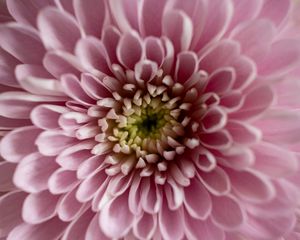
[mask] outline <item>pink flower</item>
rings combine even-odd
[[[42,240],[156,239],[177,240],[181,239],[230,240],[255,240],[294,239],[299,193],[297,186],[300,132],[299,93],[300,39],[291,20],[292,1],[286,0],[104,0],[6,0],[7,10],[1,1],[0,22],[0,132],[2,137],[0,151],[3,159],[0,164],[0,238],[11,240]]]

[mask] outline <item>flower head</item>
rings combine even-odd
[[[294,2],[286,0],[242,0],[83,0],[34,0],[27,2],[20,0],[7,0],[1,3],[0,22],[0,121],[1,137],[0,152],[3,159],[0,164],[0,236],[10,240],[67,239],[157,239],[176,240],[182,239],[231,240],[239,239],[272,240],[289,235],[296,223],[296,210],[299,199],[297,183],[299,148],[299,81],[300,52],[299,37],[291,19]]]

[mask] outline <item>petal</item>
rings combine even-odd
[[[207,218],[211,212],[212,206],[212,204],[211,199],[209,194],[204,187],[202,183],[196,179],[193,179],[188,187],[184,188],[185,196],[184,201],[186,209],[190,216],[197,219],[201,219],[203,220]]]
[[[247,94],[242,107],[238,112],[231,114],[231,116],[229,117],[240,119],[238,120],[243,120],[259,116],[261,114],[269,108],[272,104],[274,100],[274,94],[272,89],[268,86],[259,86],[261,87],[257,87],[252,90]]]
[[[11,230],[19,224],[23,222],[21,214],[21,211],[24,199],[26,198],[27,194],[23,192],[10,192],[10,193],[3,195],[0,199],[0,229],[1,229],[0,233],[0,237],[2,237],[8,235]]]
[[[158,67],[156,63],[148,60],[142,60],[136,64],[135,67],[135,74],[136,80],[144,82],[149,82],[155,78],[156,75],[157,77],[158,71]]]
[[[76,219],[83,209],[85,205],[78,201],[76,198],[75,194],[77,189],[75,187],[73,190],[67,193],[62,197],[60,199],[57,206],[57,213],[60,219],[63,221],[69,222],[75,219]]]
[[[48,221],[41,224],[31,225],[33,224],[23,223],[18,226],[11,231],[7,239],[8,240],[41,240],[41,239],[45,240],[49,240],[58,239],[61,234],[64,230],[67,225],[68,224],[62,222],[56,218],[53,218]]]
[[[172,42],[174,46],[175,52],[178,53],[181,51],[188,50],[190,46],[192,40],[193,30],[193,25],[191,20],[188,15],[181,11],[171,10],[169,10],[164,14],[162,22],[162,29],[163,35],[166,35]]]
[[[56,207],[59,197],[58,195],[54,195],[48,192],[48,191],[45,191],[34,194],[31,194],[25,199],[22,211],[22,216],[25,222],[27,223],[34,224],[38,224],[46,221],[54,217],[56,213]]]
[[[143,35],[148,36],[155,36],[160,37],[161,35],[161,25],[163,13],[167,2],[166,0],[143,0],[141,4],[141,19],[139,20],[140,24],[140,30]]]
[[[162,201],[160,193],[157,188],[157,187],[154,182],[145,178],[143,179],[142,179],[140,187],[140,200],[143,210],[148,213],[153,215],[154,214],[158,212],[161,208],[161,201]]]
[[[270,19],[272,21],[277,25],[279,25],[287,18],[290,11],[291,5],[291,1],[279,0],[274,4],[275,3],[271,0],[265,0],[259,17],[262,18]]]
[[[73,144],[68,146],[65,146],[63,151],[60,152],[55,161],[65,169],[72,170],[77,170],[81,163],[88,159],[92,156],[90,152],[91,152],[91,150],[95,144],[91,141],[82,141],[77,144]]]
[[[165,52],[164,48],[160,39],[156,38],[150,36],[145,39],[145,52],[146,58],[152,61],[157,63],[158,66],[162,66],[161,65],[165,56]]]
[[[65,107],[47,104],[43,104],[36,107],[32,110],[31,115],[31,119],[35,126],[47,130],[54,129],[58,129],[59,127],[58,121],[60,116],[64,113],[68,111],[69,110]]]
[[[122,32],[127,32],[131,30],[132,28],[137,29],[138,29],[138,3],[137,1],[125,0],[109,0],[108,2],[110,9],[112,17],[115,21],[117,25]]]
[[[14,174],[14,182],[17,187],[27,192],[35,193],[39,192],[48,188],[48,180],[51,174],[56,170],[58,166],[54,158],[44,156],[38,153],[34,153],[25,157],[18,165]]]
[[[16,21],[22,23],[26,25],[31,25],[35,27],[36,25],[36,19],[38,14],[41,9],[48,6],[53,5],[52,1],[46,0],[34,0],[29,2],[21,0],[7,0],[7,6],[10,13],[14,18]]]
[[[80,32],[76,22],[68,13],[59,11],[57,8],[47,7],[39,13],[37,23],[41,36],[42,40],[47,49],[64,50],[70,52],[72,52],[78,39],[80,38]]]
[[[214,72],[213,72],[209,78],[208,83],[205,90],[207,92],[214,92],[218,94],[221,94],[228,91],[233,86],[235,79],[235,72],[233,68],[230,68],[227,67],[218,69]]]
[[[244,211],[241,207],[239,203],[232,197],[227,196],[224,196],[220,197],[213,197],[212,199],[213,201],[212,219],[216,225],[225,230],[233,230],[239,228],[245,221],[246,215]]]
[[[287,39],[289,40],[280,40],[272,44],[272,45],[266,57],[261,60],[258,64],[258,72],[265,76],[273,76],[282,75],[286,73],[295,69],[299,65],[300,59],[300,51],[299,42],[296,40]]]
[[[232,140],[231,137],[227,131],[221,130],[221,131],[210,133],[205,133],[201,134],[200,139],[201,143],[206,147],[210,148],[211,149],[224,149],[228,148],[232,144]]]
[[[240,46],[238,43],[231,40],[222,40],[213,45],[209,48],[202,54],[200,56],[200,64],[199,68],[209,73],[213,73],[215,71],[220,68],[226,67],[235,59],[239,57],[240,53]]]
[[[212,107],[208,109],[202,117],[201,119],[201,123],[202,131],[206,133],[211,133],[219,131],[226,125],[227,119],[227,115],[221,108],[217,107]]]
[[[87,95],[85,91],[83,89],[80,82],[76,77],[76,76],[69,74],[64,74],[61,79],[62,85],[67,95],[68,95],[75,100],[80,103],[84,105],[91,105],[96,102],[95,101]]]
[[[167,203],[168,203],[168,207],[170,210],[171,211],[175,211],[179,209],[183,203],[184,198],[184,194],[183,187],[179,185],[171,178],[168,179],[168,184],[165,185],[164,189],[166,197]]]
[[[166,199],[164,199],[162,208],[160,212],[159,213],[158,220],[161,236],[162,234],[163,239],[168,240],[179,240],[183,238],[184,234],[183,224],[182,213],[181,209],[178,209],[174,211],[170,210],[166,202]]]
[[[177,59],[175,71],[175,79],[176,81],[184,84],[198,69],[198,58],[196,54],[192,52],[181,52],[177,55]]]
[[[98,222],[99,216],[97,213],[90,222],[90,223],[87,229],[85,237],[85,240],[110,240],[107,236],[106,237],[100,227]]]
[[[135,63],[139,62],[142,57],[143,53],[143,50],[141,40],[136,32],[132,31],[122,35],[118,45],[117,48],[117,55],[119,62],[127,68],[132,69],[133,71]]]
[[[52,77],[51,76],[43,67],[36,65],[22,64],[24,65],[18,65],[15,70],[16,76],[20,84],[23,88],[24,89],[31,93],[41,95],[60,96],[64,96],[66,95],[62,92],[62,88],[61,85],[59,81],[55,79],[48,79]]]
[[[77,183],[76,172],[62,169],[63,168],[59,168],[53,173],[49,179],[48,183],[49,191],[53,194],[60,194],[65,193],[71,190]]]
[[[254,166],[254,168],[268,175],[268,176],[278,178],[290,176],[296,173],[298,169],[299,165],[298,161],[295,155],[291,152],[270,143],[263,142],[253,148],[256,159]]]
[[[193,240],[205,239],[206,240],[224,240],[225,236],[224,231],[213,223],[209,219],[205,221],[195,219],[185,214],[185,221],[186,235],[188,239]]]
[[[264,177],[258,173],[247,171],[235,171],[227,170],[229,176],[231,181],[232,185],[233,188],[240,197],[248,201],[255,202],[265,202],[271,199],[275,196],[275,189],[271,182],[265,177]]]
[[[80,60],[83,66],[95,75],[100,76],[102,72],[103,73],[110,75],[111,75],[111,73],[109,67],[110,63],[108,60],[106,50],[103,45],[103,43],[96,38],[88,36],[88,37],[80,39],[77,43],[76,46],[75,51],[76,55]]]
[[[79,61],[75,56],[63,51],[51,51],[46,53],[44,58],[43,60],[43,64],[46,70],[50,73],[56,78],[59,79],[62,75],[67,73],[72,74],[73,74],[79,77],[81,72],[83,69],[80,62]]]
[[[213,171],[209,172],[198,172],[198,177],[203,184],[207,189],[209,191],[213,194],[217,196],[226,195],[230,190],[230,180],[227,174],[222,168],[218,167],[216,167]]]
[[[39,152],[46,156],[55,156],[62,152],[65,148],[75,143],[75,139],[64,134],[63,132],[59,131],[51,130],[53,131],[45,131],[40,134],[37,138],[35,142],[38,148]]]
[[[120,37],[121,34],[120,33],[116,28],[112,26],[107,26],[103,31],[102,42],[104,45],[108,56],[111,63],[113,64],[118,62],[116,54],[116,50]]]
[[[98,78],[96,78],[91,74],[82,74],[81,81],[81,85],[84,90],[88,95],[94,99],[98,99],[97,100],[108,97],[111,97],[111,93],[103,84]]]
[[[233,5],[232,1],[224,0],[216,0],[214,1],[209,1],[207,5],[207,9],[205,13],[206,14],[205,25],[201,35],[201,37],[196,46],[197,51],[202,49],[206,44],[216,40],[220,39],[225,32],[229,24],[233,14]]]
[[[19,60],[24,63],[39,64],[45,52],[45,50],[42,44],[37,35],[33,30],[29,29],[17,24],[12,23],[7,25],[2,25],[0,28],[0,35],[2,36],[0,40],[0,46],[9,53],[13,56]]]
[[[140,239],[152,239],[156,229],[157,223],[157,218],[154,216],[150,214],[144,213],[142,217],[134,224],[133,229],[134,235],[138,237]]]
[[[70,224],[69,225],[66,229],[61,239],[62,240],[69,240],[80,239],[84,239],[90,222],[94,216],[96,214],[89,210],[88,210],[80,216]]]
[[[0,47],[0,83],[7,86],[15,87],[19,87],[19,83],[17,81],[15,77],[14,70],[16,66],[21,62]]]
[[[10,132],[2,139],[0,147],[1,156],[10,162],[18,162],[31,153],[32,153],[36,152],[37,148],[34,143],[38,135],[40,134],[41,130],[36,128],[36,127],[31,126],[29,127],[25,127],[19,128]]]
[[[94,35],[98,37],[102,36],[101,35],[102,26],[103,26],[106,13],[106,7],[104,1],[90,0],[80,1],[82,0],[77,0],[73,1],[74,11],[75,9],[75,15],[80,25],[84,30],[87,35]]]
[[[106,205],[100,213],[99,222],[102,229],[105,234],[106,235],[111,238],[121,238],[125,236],[130,230],[132,226],[134,218],[134,215],[129,211],[128,204],[128,192],[126,193],[121,195],[115,198],[110,202]]]
[[[7,192],[12,190],[15,189],[15,186],[12,180],[13,175],[15,171],[16,165],[16,164],[11,163],[4,161],[2,162],[0,162],[0,192]]]
[[[241,25],[233,30],[231,34],[231,37],[236,40],[241,44],[242,51],[251,58],[256,61],[263,57],[267,52],[276,34],[276,30],[274,25],[270,21],[263,19],[258,19],[260,20],[255,20]]]
[[[244,123],[239,121],[236,121],[232,120],[231,122],[230,120],[226,126],[226,128],[229,132],[232,137],[233,141],[237,143],[238,144],[245,144],[245,145],[249,144],[253,144],[258,142],[261,138],[261,133],[258,129],[254,127],[249,124]]]

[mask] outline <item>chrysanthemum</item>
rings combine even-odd
[[[101,239],[230,240],[273,240],[288,236],[296,224],[296,209],[299,199],[297,180],[300,133],[299,92],[300,38],[290,19],[293,3],[287,0],[69,0],[7,0],[0,5],[0,127],[1,137],[0,152],[3,159],[0,166],[0,239],[17,240],[97,240]]]

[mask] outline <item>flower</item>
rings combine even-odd
[[[299,153],[299,76],[300,52],[299,37],[291,20],[294,2],[287,0],[210,0],[130,0],[31,0],[7,0],[1,3],[0,24],[0,119],[1,137],[0,152],[3,159],[0,163],[0,236],[9,240],[140,239],[158,239],[175,240],[180,239],[233,240],[237,239],[256,240],[272,240],[288,236],[295,228],[299,195],[297,184]]]

